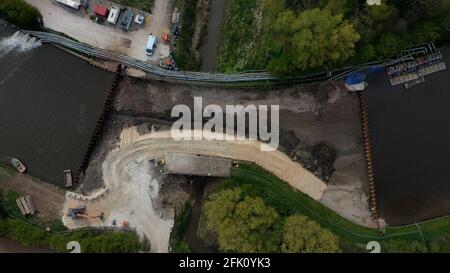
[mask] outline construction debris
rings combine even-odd
[[[165,156],[165,168],[164,172],[167,174],[173,174],[188,175],[210,177],[231,177],[231,172],[232,160],[218,157],[205,156],[193,154],[171,153],[167,153]]]
[[[36,213],[36,209],[34,204],[30,195],[27,195],[27,196],[16,199],[16,203],[23,216],[29,215],[33,215]]]

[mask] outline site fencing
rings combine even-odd
[[[115,61],[119,62],[131,67],[136,68],[165,80],[206,83],[225,84],[235,84],[266,83],[270,84],[279,83],[304,83],[331,80],[339,80],[351,73],[374,66],[388,66],[397,60],[391,60],[369,63],[357,66],[345,67],[345,68],[299,76],[294,77],[278,78],[265,71],[256,71],[230,74],[166,70],[156,65],[115,52],[109,50],[101,49],[88,45],[54,33],[35,31],[23,31],[23,32],[39,39],[44,43],[47,43],[60,46],[86,55],[92,57]]]

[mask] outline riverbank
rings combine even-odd
[[[16,241],[5,238],[0,238],[0,253],[51,253],[55,252],[47,248],[43,248],[30,246],[26,246]]]

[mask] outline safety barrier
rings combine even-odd
[[[34,31],[22,31],[41,40],[42,42],[64,47],[92,57],[116,61],[131,67],[139,69],[148,73],[154,76],[165,80],[222,84],[247,84],[256,82],[279,83],[304,83],[328,80],[337,80],[352,72],[357,71],[372,66],[384,66],[390,64],[396,60],[390,60],[378,62],[374,62],[358,66],[353,66],[335,70],[310,74],[302,76],[279,78],[273,76],[269,73],[264,71],[248,72],[232,74],[211,73],[183,71],[173,71],[164,69],[144,61],[140,60],[115,52],[108,50],[96,48],[53,33]]]
[[[368,107],[365,92],[357,92],[360,104],[362,124],[363,138],[363,142],[366,158],[368,174],[370,195],[370,206],[373,218],[378,219],[379,217],[377,201],[376,187],[376,183],[374,171],[372,152],[370,137],[369,124],[368,111]]]

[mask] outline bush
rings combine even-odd
[[[24,28],[29,28],[31,29],[39,27],[42,17],[38,10],[34,7],[22,0],[2,0],[0,3],[0,16],[5,18],[6,20],[19,27]]]
[[[80,242],[82,253],[137,253],[143,248],[136,233],[130,232],[116,231],[112,232],[108,232],[100,230],[80,231],[76,231],[67,235],[60,234],[48,233],[43,230],[30,225],[20,220],[7,218],[5,219],[0,219],[0,237],[6,237],[19,242],[24,245],[31,246],[48,247],[58,252],[67,252],[66,246],[68,242],[73,241]]]
[[[423,253],[427,252],[427,250],[423,243],[422,243],[418,241],[409,241],[389,240],[391,241],[382,242],[381,246],[381,252],[384,253]]]
[[[184,206],[180,214],[176,219],[174,226],[172,230],[170,242],[171,247],[171,251],[177,253],[189,253],[190,251],[189,246],[183,237],[184,233],[189,222],[189,220],[191,209],[190,203],[188,201]]]
[[[436,239],[430,242],[429,249],[430,252],[435,253],[450,253],[450,235],[449,237],[439,238],[441,239]]]

